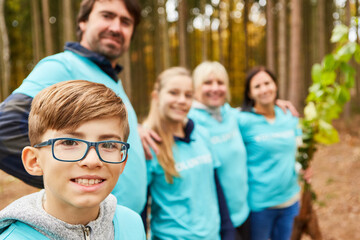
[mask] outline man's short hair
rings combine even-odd
[[[54,130],[75,129],[85,122],[92,120],[115,117],[121,121],[122,133],[124,138],[123,141],[127,141],[129,133],[129,128],[126,108],[121,98],[114,92],[103,84],[82,80],[72,80],[58,83],[44,89],[37,94],[33,99],[29,116],[29,138],[32,146],[41,142],[43,134],[49,129]]]
[[[80,40],[81,42],[82,35],[83,33],[79,26],[80,22],[86,22],[88,19],[91,12],[96,1],[105,1],[103,0],[82,0],[79,11],[77,17],[77,25],[76,34],[79,42]],[[138,1],[139,0],[119,0],[117,1],[122,1],[124,2],[127,9],[127,10],[134,19],[134,29],[133,34],[135,31],[136,27],[139,23],[141,18],[141,7]],[[115,1],[113,0],[105,0],[108,1]]]

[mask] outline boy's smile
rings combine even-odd
[[[72,219],[73,213],[84,214],[92,217],[89,219],[96,219],[99,211],[99,204],[109,195],[116,184],[119,176],[124,169],[125,163],[116,164],[106,163],[100,160],[98,155],[94,147],[90,148],[85,158],[77,162],[62,162],[53,158],[52,153],[51,146],[36,149],[38,156],[38,162],[43,172],[46,194],[46,199],[44,202],[44,209],[50,214],[64,221],[71,223]],[[67,129],[58,131],[54,130],[47,130],[41,140],[46,140],[54,138],[65,137],[76,138],[94,142],[108,140],[115,140],[119,141],[123,140],[123,136],[120,119],[115,118],[109,118],[105,119],[98,119],[85,122],[75,129],[67,130]]]

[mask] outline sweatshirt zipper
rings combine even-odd
[[[90,240],[90,227],[88,226],[87,226],[83,227],[83,228],[85,240]]]

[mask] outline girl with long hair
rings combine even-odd
[[[194,240],[199,239],[220,239],[220,218],[216,186],[214,178],[214,169],[220,164],[214,156],[207,131],[194,123],[187,115],[191,107],[193,96],[192,80],[189,71],[181,67],[173,67],[161,73],[157,79],[151,97],[150,111],[143,125],[144,127],[154,130],[162,139],[158,144],[159,154],[153,153],[153,159],[147,161],[148,186],[151,197],[151,215],[150,226],[152,239],[189,239]]]

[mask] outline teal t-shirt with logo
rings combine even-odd
[[[147,161],[147,174],[151,197],[151,233],[153,237],[161,239],[189,239],[198,240],[202,239],[215,240],[220,240],[220,219],[214,175],[214,170],[219,164],[212,156],[209,146],[205,139],[209,136],[204,129],[200,129],[200,126],[195,126],[190,136],[190,142],[176,140],[172,149],[175,161],[175,166],[180,176],[175,178],[172,184],[166,182],[164,171],[160,165],[155,155],[152,160]]]
[[[248,217],[250,210],[247,201],[248,188],[247,177],[247,159],[245,146],[238,126],[237,118],[238,110],[232,108],[229,104],[225,104],[220,110],[222,120],[218,121],[212,117],[210,113],[204,109],[194,108],[191,109],[188,116],[196,123],[206,128],[210,134],[210,141],[213,146],[214,152],[221,165],[217,170],[218,177],[223,190],[228,207],[232,223],[236,227],[240,226]]]
[[[256,211],[282,204],[290,199],[301,190],[298,184],[298,177],[295,168],[296,138],[301,132],[298,127],[298,118],[292,116],[290,112],[284,113],[281,109],[275,106],[275,119],[273,123],[268,122],[264,116],[253,112],[240,112],[238,116],[239,124],[240,128],[247,152],[247,157],[249,192],[248,198],[250,207],[252,211]]]

